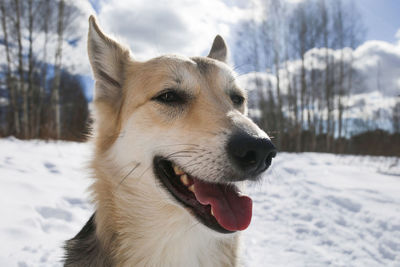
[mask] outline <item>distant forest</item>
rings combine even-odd
[[[263,69],[264,74],[274,77],[274,81],[262,79],[256,75],[247,81],[256,85],[249,99],[249,108],[256,112],[249,115],[271,135],[280,151],[301,152],[305,151],[400,156],[400,96],[390,113],[391,131],[380,129],[374,121],[380,118],[372,118],[368,121],[358,120],[349,125],[346,115],[351,107],[349,99],[355,85],[363,82],[354,69],[352,55],[345,48],[356,48],[363,40],[365,30],[353,1],[335,0],[305,0],[290,6],[283,0],[263,0],[265,11],[261,18],[243,21],[236,30],[235,47],[245,52],[240,54],[241,58],[234,58],[236,65],[247,64],[255,70]],[[0,53],[6,57],[1,61],[0,78],[0,136],[15,136],[22,139],[58,139],[80,141],[86,140],[90,125],[88,104],[79,76],[71,74],[63,65],[63,42],[70,42],[80,10],[68,1],[60,0],[0,0]],[[319,48],[318,62],[308,62],[305,55],[313,48]],[[300,65],[300,71],[293,71],[287,63],[296,59]],[[34,46],[41,46],[40,52],[35,52]]]
[[[0,41],[2,52],[5,56],[5,63],[1,66],[0,81],[0,96],[2,100],[0,104],[0,136],[8,136],[12,135],[22,139],[40,138],[47,139],[84,140],[87,133],[87,123],[89,115],[88,104],[83,92],[83,87],[78,76],[70,74],[62,65],[63,51],[63,42],[68,41],[69,36],[74,30],[73,23],[80,11],[74,6],[63,0],[0,0],[0,18],[2,37]],[[34,46],[43,46],[39,53],[34,53]],[[56,47],[54,53],[50,54],[49,44]]]
[[[358,119],[350,123],[344,116],[350,112],[351,105],[349,99],[355,86],[363,86],[363,81],[353,67],[352,49],[356,48],[363,40],[365,31],[361,17],[353,1],[335,0],[305,0],[294,6],[283,0],[264,0],[265,8],[264,20],[245,21],[237,34],[236,46],[238,51],[251,50],[253,53],[236,53],[235,64],[240,65],[250,65],[255,70],[265,69],[265,75],[273,79],[264,79],[255,73],[254,78],[248,79],[248,83],[255,85],[256,90],[250,95],[249,105],[251,109],[259,112],[250,114],[257,123],[272,136],[280,150],[296,152],[313,151],[322,152],[400,156],[400,92],[395,105],[390,111],[391,131],[379,128],[380,113],[367,120]],[[287,62],[297,61],[300,70],[295,72]],[[317,48],[312,55],[307,58],[313,48]],[[378,73],[377,91],[380,83]]]

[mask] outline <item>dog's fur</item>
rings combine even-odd
[[[153,159],[155,155],[169,156],[193,176],[200,177],[206,181],[224,183],[228,177],[234,177],[236,172],[229,162],[224,147],[230,135],[239,128],[254,136],[269,137],[246,117],[246,103],[235,107],[230,98],[231,93],[245,96],[245,92],[236,85],[233,72],[226,63],[227,51],[224,40],[217,35],[208,57],[163,56],[144,62],[133,60],[129,50],[104,34],[92,16],[89,20],[88,52],[96,83],[94,104],[95,108],[95,128],[94,132],[95,152],[92,164],[95,180],[91,188],[96,206],[96,211],[78,235],[67,242],[65,266],[209,266],[237,266],[238,233],[224,234],[215,232],[202,224],[180,204],[156,181],[153,171]],[[164,88],[178,88],[185,91],[189,98],[188,103],[178,107],[168,107],[152,100]]]

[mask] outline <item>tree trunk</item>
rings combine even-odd
[[[36,124],[35,135],[40,138],[40,132],[42,120],[41,119],[42,113],[42,109],[43,101],[45,97],[45,92],[47,80],[47,70],[48,66],[47,61],[47,53],[48,35],[49,27],[50,5],[50,0],[45,0],[44,5],[44,22],[43,29],[44,33],[43,56],[42,63],[43,61],[44,66],[42,76],[42,81],[38,91],[38,100],[36,110],[36,119],[35,126]]]
[[[32,111],[34,111],[34,107],[33,98],[34,93],[33,70],[33,25],[34,21],[33,8],[33,0],[28,0],[28,40],[29,44],[28,57],[28,93],[29,111],[28,111],[30,115],[29,126],[30,131],[29,136],[33,138],[34,131],[34,127],[35,117],[36,113]]]
[[[310,148],[311,152],[316,150],[316,131],[317,115],[316,98],[316,75],[314,67],[313,66],[311,73],[311,102],[312,110],[313,114],[309,114],[311,122],[310,121],[309,126],[311,137],[311,141]]]
[[[328,15],[326,6],[324,0],[322,0],[322,9],[323,31],[323,44],[325,48],[325,98],[327,111],[326,126],[326,152],[330,152],[330,142],[331,122],[331,93],[330,74],[331,76],[330,69],[330,63],[328,50],[329,46],[328,39]]]
[[[295,150],[296,152],[300,152],[301,146],[301,126],[299,122],[299,118],[298,101],[298,95],[297,91],[298,89],[296,77],[297,76],[293,75],[292,90],[293,88],[293,104],[295,123]]]
[[[281,149],[282,144],[282,140],[284,132],[284,120],[282,106],[282,99],[280,87],[280,76],[279,72],[280,68],[279,59],[279,53],[276,49],[275,52],[275,67],[276,85],[276,89],[278,104],[278,123],[279,135],[278,144],[277,144],[279,149]]]
[[[62,54],[63,34],[64,4],[64,0],[60,0],[58,8],[58,13],[57,34],[58,38],[57,43],[57,47],[55,57],[55,72],[53,86],[53,103],[54,111],[55,119],[54,117],[56,137],[58,139],[62,138],[61,137],[61,130],[62,125],[61,120],[61,112],[59,92],[60,86],[61,74]]]
[[[19,0],[15,0],[16,11],[16,21],[15,25],[17,37],[18,49],[18,61],[19,83],[19,91],[22,92],[23,96],[22,120],[22,126],[23,132],[22,137],[27,138],[29,133],[29,129],[28,99],[28,94],[27,89],[24,83],[23,57],[22,39],[21,28],[21,13]]]
[[[8,88],[10,101],[10,105],[9,112],[11,116],[13,122],[14,123],[9,123],[9,133],[17,136],[21,135],[20,134],[19,108],[17,104],[17,98],[18,100],[15,84],[12,77],[11,63],[9,46],[8,37],[8,33],[6,15],[4,0],[0,0],[0,5],[2,28],[3,30],[4,44],[6,52],[7,69],[6,76],[6,84]],[[12,128],[11,125],[12,124]]]
[[[297,105],[296,103],[297,101],[295,96],[296,92],[295,79],[295,75],[291,76],[289,69],[288,63],[289,59],[289,53],[286,46],[285,53],[285,69],[288,81],[288,103],[289,117],[291,121],[290,126],[288,130],[289,135],[290,134],[294,132],[294,138],[289,137],[289,140],[293,140],[295,144],[288,144],[287,147],[288,150],[296,150],[298,146],[297,131]]]
[[[344,59],[343,50],[342,48],[341,55],[341,56],[339,68],[339,79],[338,84],[339,82],[338,102],[338,138],[340,142],[341,142],[343,127],[343,112],[344,108],[343,104],[344,88]],[[338,153],[342,153],[341,145]]]
[[[306,84],[306,80],[305,75],[306,77],[305,68],[305,60],[304,56],[305,52],[302,48],[303,51],[301,53],[301,79],[300,100],[300,139],[301,141],[302,130],[304,127],[304,116],[305,102]],[[303,148],[300,141],[300,150],[304,149]]]

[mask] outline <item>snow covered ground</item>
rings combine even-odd
[[[253,186],[251,191],[254,201],[254,217],[251,226],[244,236],[244,256],[249,266],[400,266],[400,160],[393,158],[349,156],[337,156],[329,154],[311,153],[281,153],[273,165],[272,173],[267,174],[262,185]]]
[[[274,162],[273,167],[266,175],[263,182],[248,187],[254,202],[254,215],[250,228],[243,233],[242,244],[242,260],[245,266],[400,266],[400,160],[393,158],[375,157],[341,156],[313,153],[280,153]],[[0,266],[60,266],[62,241],[70,238],[80,229],[92,213],[92,207],[88,202],[87,188],[90,183],[89,174],[85,167],[85,163],[91,154],[89,144],[62,142],[23,141],[9,138],[0,140]]]

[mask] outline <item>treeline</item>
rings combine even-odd
[[[353,50],[361,43],[365,31],[361,21],[361,17],[352,1],[336,0],[332,1],[322,0],[306,0],[294,5],[282,0],[264,0],[263,18],[244,22],[237,34],[237,42],[234,57],[236,64],[249,66],[247,70],[256,70],[255,76],[247,79],[250,87],[256,85],[250,96],[250,111],[257,111],[250,114],[274,139],[280,150],[297,152],[308,151],[343,153],[372,153],[379,150],[384,156],[394,149],[382,150],[379,142],[359,141],[378,136],[398,140],[399,135],[370,129],[365,129],[370,133],[366,134],[347,116],[350,109],[349,98],[356,86],[363,86],[363,82],[353,66]],[[398,128],[400,111],[394,107],[392,116],[393,128],[399,133]],[[400,156],[400,149],[392,153]],[[249,50],[253,53],[242,53]],[[364,148],[361,144],[369,147]],[[264,75],[258,73],[263,71]]]
[[[0,45],[1,53],[5,56],[1,59],[0,80],[0,128],[0,136],[7,136],[11,135],[24,139],[32,138],[82,140],[86,132],[86,124],[88,117],[88,105],[83,92],[83,86],[80,81],[79,76],[70,74],[63,66],[63,42],[71,42],[75,29],[75,20],[80,12],[77,7],[64,0],[0,0],[0,12],[1,34]]]

